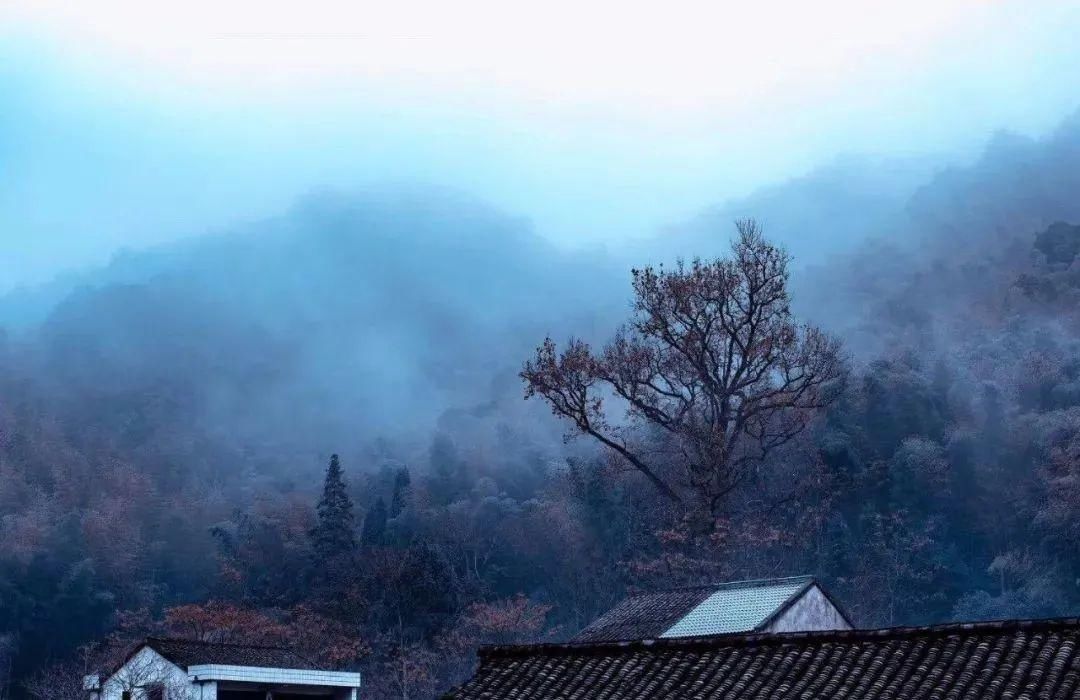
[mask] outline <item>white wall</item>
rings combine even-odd
[[[145,686],[161,683],[165,688],[168,700],[215,700],[207,697],[200,698],[199,687],[189,681],[187,673],[148,647],[144,647],[103,683],[100,696],[101,700],[121,700],[124,690],[130,690],[132,700],[146,700]]]
[[[195,665],[186,670],[175,665],[150,648],[144,646],[114,674],[104,681],[99,695],[88,691],[89,700],[122,700],[124,690],[131,691],[131,700],[147,700],[146,686],[160,684],[164,687],[166,700],[217,700],[218,681],[277,686],[296,686],[319,689],[323,692],[333,693],[337,697],[355,699],[361,680],[359,673],[335,672],[313,670],[221,665]]]
[[[810,587],[807,591],[776,619],[769,626],[765,631],[772,632],[818,631],[847,629],[851,628],[840,612],[829,600],[816,584]]]

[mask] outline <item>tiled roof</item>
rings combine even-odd
[[[644,593],[627,598],[581,631],[573,640],[577,642],[595,642],[628,640],[658,637],[710,596],[714,592],[714,587],[699,587],[667,591]]]
[[[319,669],[317,664],[286,648],[281,647],[205,642],[179,639],[147,638],[146,644],[160,655],[178,666],[185,668],[196,665],[211,664],[293,669]]]
[[[573,641],[582,642],[621,641],[665,637],[679,637],[752,631],[759,629],[787,604],[815,582],[811,576],[736,582],[640,594],[628,598],[584,629]]]
[[[542,700],[558,698],[626,700],[693,698],[722,700],[791,699],[862,700],[952,698],[1018,698],[1077,699],[1080,695],[1080,619],[957,624],[928,627],[773,634],[756,633],[684,639],[646,640],[622,643],[542,645],[482,648],[477,675],[447,696],[456,700],[503,698]]]
[[[814,580],[808,577],[793,578],[753,582],[746,582],[722,585],[697,607],[661,635],[668,638],[710,635],[757,630],[798,594],[803,593]]]

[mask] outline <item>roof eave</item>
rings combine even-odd
[[[743,632],[694,637],[660,638],[613,642],[541,643],[517,645],[499,645],[481,646],[477,653],[481,660],[495,656],[521,656],[533,654],[602,653],[619,650],[632,651],[656,647],[669,648],[727,645],[782,644],[807,640],[818,641],[903,637],[915,635],[945,635],[962,633],[1071,628],[1080,628],[1080,617],[1057,617],[1059,618],[1012,619],[916,626],[861,629],[785,632]]]
[[[315,669],[292,669],[257,666],[222,664],[193,664],[187,668],[189,679],[196,682],[207,681],[238,681],[247,682],[328,687],[360,688],[361,674],[357,672],[327,671]]]

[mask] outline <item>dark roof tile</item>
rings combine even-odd
[[[293,669],[318,669],[318,665],[289,649],[282,647],[208,642],[178,639],[160,638],[147,638],[146,645],[174,664],[184,668],[196,665],[211,664]]]
[[[1064,700],[1080,698],[1080,619],[1071,619],[954,624],[922,627],[773,634],[757,633],[613,643],[568,643],[485,648],[480,651],[481,664],[475,676],[446,697],[462,700],[486,698],[513,698],[517,700],[544,700],[557,698],[631,700],[691,698],[752,700],[825,698],[847,700],[1032,697]]]
[[[589,625],[573,638],[577,642],[592,642],[615,641],[657,637],[709,597],[714,591],[714,587],[697,587],[691,588],[640,594],[629,597]]]
[[[730,582],[644,593],[630,596],[588,626],[572,639],[576,642],[628,641],[638,639],[657,638],[669,631],[669,636],[688,636],[718,632],[746,632],[761,628],[809,587],[818,583],[810,576]],[[689,614],[706,601],[710,601],[699,620],[685,619]]]

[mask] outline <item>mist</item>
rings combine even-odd
[[[275,216],[312,191],[363,189],[395,182],[420,183],[462,190],[533,224],[538,234],[562,247],[622,249],[697,216],[703,210],[825,167],[839,157],[884,157],[901,169],[968,162],[992,133],[1003,128],[1027,135],[1042,135],[1075,106],[1071,80],[1080,58],[1070,39],[1076,9],[1060,6],[936,4],[873,13],[843,2],[800,12],[690,7],[661,16],[620,9],[624,26],[609,32],[601,9],[576,15],[558,49],[493,11],[484,31],[469,27],[462,15],[440,19],[462,33],[412,42],[307,36],[396,24],[397,13],[326,13],[296,25],[274,13],[212,13],[199,5],[180,15],[155,17],[111,2],[84,11],[16,3],[5,7],[0,84],[4,107],[1,288],[39,284],[67,271],[101,265],[121,249],[137,249]],[[782,212],[758,212],[781,223],[773,235],[793,247],[803,264],[838,246],[825,232],[789,228]],[[540,31],[558,24],[569,8],[558,6],[537,25]],[[431,14],[413,28],[423,33],[440,17]],[[911,186],[902,174],[896,188]]]
[[[1080,437],[1080,189],[1079,8],[1051,3],[908,3],[903,9],[839,2],[804,9],[683,4],[660,13],[604,2],[583,8],[559,3],[517,18],[497,2],[441,8],[283,10],[193,3],[183,9],[15,1],[0,9],[0,601],[0,696],[74,667],[77,649],[99,652],[144,635],[177,633],[176,618],[215,604],[279,630],[311,613],[369,682],[369,697],[429,697],[464,679],[478,644],[565,639],[632,590],[811,571],[832,580],[854,619],[867,626],[1077,613],[1080,608],[1076,455]],[[735,220],[751,217],[793,257],[789,287],[795,317],[838,338],[846,368],[836,396],[796,445],[761,466],[762,475],[728,502],[723,536],[701,549],[666,537],[685,522],[642,479],[522,391],[521,365],[547,337],[602,345],[632,313],[631,268],[729,256]],[[311,539],[322,477],[330,454],[340,455],[356,517],[351,579],[327,589]],[[530,623],[493,634],[476,620],[509,609]],[[771,488],[796,483],[792,497],[763,510]],[[420,670],[406,681],[393,670],[407,663]]]

